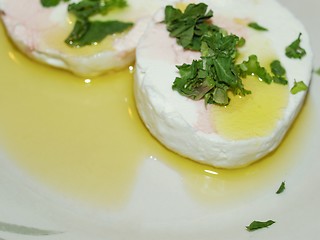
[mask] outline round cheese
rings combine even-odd
[[[245,59],[252,54],[256,54],[261,64],[267,66],[273,60],[279,60],[286,70],[288,85],[284,86],[274,83],[269,85],[253,77],[243,78],[244,86],[253,93],[242,98],[231,96],[230,104],[226,107],[206,105],[203,100],[195,101],[187,98],[172,90],[173,81],[180,75],[176,66],[185,63],[191,64],[192,60],[200,57],[199,53],[185,50],[178,46],[175,39],[170,37],[164,22],[164,8],[157,12],[147,30],[144,34],[136,50],[136,64],[134,92],[138,110],[143,121],[153,136],[159,140],[162,144],[174,152],[201,163],[223,168],[236,168],[245,166],[263,157],[277,148],[300,110],[307,92],[303,91],[296,94],[289,93],[295,81],[302,81],[309,86],[312,69],[312,54],[308,35],[303,25],[284,7],[274,0],[261,0],[257,1],[249,0],[209,0],[204,2],[214,11],[213,23],[225,29],[229,32],[246,38],[246,46],[240,50],[241,59]],[[308,54],[301,59],[290,59],[285,54],[285,48],[298,38],[301,32],[301,45]],[[269,30],[261,32],[248,27],[249,22],[256,22]]]
[[[54,7],[43,7],[40,0],[0,0],[1,17],[9,35],[12,40],[20,50],[33,59],[55,67],[66,69],[78,75],[89,77],[99,75],[110,70],[123,68],[133,63],[135,58],[135,48],[151,16],[155,10],[166,2],[154,1],[147,5],[141,0],[128,0],[128,7],[120,10],[115,10],[101,17],[97,20],[115,20],[134,23],[133,27],[123,33],[111,35],[107,37],[101,42],[95,45],[86,46],[79,48],[74,48],[67,45],[64,41],[70,34],[76,21],[75,17],[68,13],[68,4],[80,1],[74,0],[67,2],[61,1],[60,4]]]

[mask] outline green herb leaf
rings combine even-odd
[[[286,71],[282,66],[279,60],[274,60],[270,65],[271,71],[273,74],[272,76],[265,68],[261,66],[256,55],[250,55],[247,61],[243,61],[242,63],[238,65],[238,70],[242,77],[245,77],[249,75],[254,75],[256,76],[263,81],[268,84],[272,83],[272,82],[284,85],[286,85],[288,82],[285,75]]]
[[[285,69],[281,64],[279,60],[275,60],[270,64],[271,72],[274,74],[273,79],[274,82],[279,84],[286,85],[288,82],[285,75],[286,74],[286,70]]]
[[[250,22],[248,25],[249,27],[259,31],[268,31],[268,29],[262,26],[255,22]]]
[[[165,11],[165,18],[164,22],[166,25],[171,37],[175,37],[177,39],[177,43],[186,49],[188,49],[200,51],[201,43],[201,36],[210,31],[218,31],[219,29],[217,26],[210,24],[207,20],[213,16],[213,11],[207,11],[207,5],[203,3],[197,4],[189,4],[183,13],[180,9],[177,9],[172,6],[166,6]]]
[[[124,0],[83,0],[77,3],[73,3],[68,6],[68,11],[73,14],[79,19],[86,19],[96,14],[103,14],[103,15],[110,11],[110,10],[118,8],[123,8],[127,6],[127,2]]]
[[[60,2],[62,0],[41,0],[41,2],[42,6],[47,7],[52,7],[57,6]]]
[[[77,20],[72,31],[65,41],[69,45],[75,47],[81,47],[86,45],[90,45],[98,43],[103,40],[106,36],[125,31],[134,24],[129,22],[109,21],[104,22],[100,21],[90,21],[89,18],[94,15],[99,14],[105,14],[111,10],[117,8],[122,8],[127,6],[126,0],[83,0],[76,3],[71,3],[68,7],[68,11],[76,16]]]
[[[86,45],[90,45],[98,43],[102,40],[107,36],[116,33],[122,32],[131,27],[134,24],[125,22],[115,21],[105,21],[107,22],[95,21],[91,22],[87,21],[77,21],[74,28],[72,32],[66,40],[65,39],[66,43],[74,47],[81,47]]]
[[[281,64],[279,60],[274,60],[270,65],[272,73],[277,76],[284,76],[286,74],[286,70],[284,68]]]
[[[78,46],[79,48],[78,42],[85,36],[88,31],[90,26],[90,22],[87,20],[81,20],[83,21],[77,20],[72,31],[68,37],[65,41],[68,45],[76,47]]]
[[[288,83],[288,81],[285,77],[281,76],[273,76],[273,82],[279,84],[283,85],[287,85]]]
[[[286,56],[290,58],[299,59],[306,55],[306,51],[300,46],[301,40],[301,36],[302,34],[300,33],[297,39],[291,43],[287,48],[286,46],[285,52]]]
[[[127,6],[126,0],[83,0],[76,3],[72,3],[68,5],[68,12],[69,12],[75,15],[77,19],[73,29],[65,41],[69,45],[75,47],[80,47],[84,46],[98,43],[102,40],[107,36],[116,33],[122,32],[126,30],[134,24],[128,22],[112,21],[100,22],[102,21],[90,21],[89,18],[97,14],[101,14],[103,15],[107,13],[111,10],[118,8],[123,8]],[[50,7],[58,5],[61,1],[68,2],[70,0],[41,0],[41,4],[45,7]]]
[[[237,47],[245,45],[245,40],[232,34],[228,35],[225,31],[206,21],[214,15],[211,10],[207,12],[207,5],[203,3],[199,4],[189,4],[183,13],[178,9],[168,5],[165,9],[165,20],[170,36],[177,38],[177,43],[186,49],[201,51],[201,60],[193,60],[192,64],[184,64],[177,67],[181,76],[176,78],[171,89],[178,91],[182,95],[195,100],[205,99],[205,104],[212,104],[225,105],[229,104],[228,91],[236,95],[244,95],[252,93],[244,88],[235,64],[235,60],[237,55]]]
[[[213,16],[212,10],[207,11],[207,5],[203,3],[198,4],[189,4],[184,12],[171,6],[166,6],[165,11],[165,18],[164,22],[171,37],[175,37],[177,41],[183,48],[197,51],[201,51],[201,60],[193,60],[192,64],[185,64],[177,66],[180,76],[176,78],[171,88],[177,91],[182,95],[190,98],[196,100],[204,99],[205,104],[216,104],[224,106],[228,104],[230,100],[228,96],[229,93],[243,96],[252,93],[244,88],[241,78],[250,75],[255,75],[266,83],[277,82],[275,83],[288,84],[285,75],[285,70],[281,65],[279,61],[275,61],[272,65],[274,76],[268,73],[266,69],[261,66],[256,55],[251,55],[248,60],[240,64],[236,65],[236,59],[239,54],[237,49],[245,44],[245,39],[241,38],[233,34],[229,34],[224,30],[212,24],[207,20]]]
[[[265,68],[261,66],[256,55],[250,55],[247,61],[245,61],[238,66],[239,67],[239,71],[243,77],[250,75],[254,75],[256,76],[266,83],[270,84],[273,80],[272,76],[269,74]]]
[[[228,93],[229,91],[236,95],[245,95],[250,93],[250,91],[244,89],[241,78],[239,76],[235,63],[235,59],[237,50],[236,48],[240,40],[236,35],[228,35],[224,36],[221,32],[214,31],[207,34],[201,39],[201,60],[195,60],[190,64],[184,64],[181,66],[177,66],[181,77],[176,78],[173,84],[172,88],[181,94],[195,100],[204,99],[206,104],[212,104],[225,105],[229,104],[229,100]]]
[[[241,37],[238,42],[237,45],[238,48],[240,48],[244,46],[246,42],[245,38]]]
[[[276,222],[272,220],[269,220],[264,222],[258,221],[254,221],[248,226],[246,226],[246,229],[249,231],[253,231],[259,229],[268,227]]]
[[[290,91],[292,94],[296,94],[301,91],[306,91],[308,90],[308,86],[302,81],[296,82],[295,80],[294,85],[291,89]]]
[[[282,182],[280,186],[276,192],[276,194],[280,194],[281,193],[285,190],[286,186],[285,187],[285,182]]]

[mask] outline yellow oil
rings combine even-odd
[[[288,104],[289,90],[287,85],[273,84],[267,84],[260,81],[256,76],[250,76],[243,80],[245,88],[251,90],[253,94],[246,95],[245,97],[237,96],[230,96],[231,100],[229,105],[225,107],[215,106],[212,107],[212,117],[216,131],[222,136],[228,139],[232,139],[236,140],[243,139],[247,139],[255,137],[262,137],[271,133],[274,129],[277,123],[283,116],[283,111]]]
[[[182,2],[178,2],[175,4],[175,8],[177,8],[183,12],[184,12],[188,5],[187,3]]]
[[[132,73],[127,70],[91,79],[80,78],[61,70],[56,69],[31,61],[15,49],[5,36],[2,26],[0,32],[1,71],[0,84],[0,138],[1,148],[13,163],[32,178],[58,193],[92,204],[107,207],[120,207],[126,204],[134,187],[139,169],[143,161],[152,156],[180,175],[184,187],[190,197],[197,201],[211,205],[229,202],[236,202],[243,197],[254,194],[268,186],[277,184],[296,162],[295,154],[302,149],[295,145],[297,139],[303,138],[302,123],[307,125],[310,111],[304,112],[289,133],[279,150],[257,163],[245,168],[236,170],[222,170],[196,163],[169,151],[152,137],[141,122],[135,107],[132,89]]]

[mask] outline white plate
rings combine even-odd
[[[1,118],[8,119],[7,126],[1,128],[0,177],[0,239],[10,240],[39,239],[80,240],[85,239],[96,240],[105,239],[160,240],[259,239],[280,239],[284,240],[303,239],[317,239],[320,226],[320,192],[319,158],[320,152],[318,137],[320,133],[320,100],[319,96],[320,77],[314,73],[308,98],[304,108],[293,128],[278,151],[269,158],[245,170],[227,172],[190,163],[165,150],[145,132],[138,142],[146,144],[152,150],[141,153],[141,159],[137,167],[120,171],[120,178],[115,178],[114,185],[103,181],[112,179],[98,175],[111,174],[110,169],[99,171],[85,161],[80,161],[73,166],[89,164],[72,170],[68,162],[69,174],[63,173],[64,163],[57,159],[57,168],[48,171],[45,164],[38,167],[28,167],[23,161],[27,159],[16,153],[26,153],[39,158],[44,149],[30,147],[33,143],[49,147],[63,154],[68,151],[59,145],[59,129],[49,129],[44,125],[36,128],[30,124],[33,120],[37,126],[42,122],[46,122],[51,113],[49,109],[37,109],[32,112],[32,102],[50,96],[53,112],[58,103],[73,104],[83,96],[80,106],[101,110],[100,100],[106,100],[104,89],[114,86],[114,91],[121,91],[119,84],[96,82],[97,88],[93,92],[99,96],[90,95],[89,86],[82,86],[80,95],[76,95],[79,99],[73,98],[64,99],[68,92],[78,88],[78,79],[62,71],[58,71],[33,63],[17,52],[8,41],[6,37],[2,36],[0,41],[4,44],[1,49],[1,66],[13,64],[12,70],[21,69],[20,73],[1,68],[0,88],[10,89],[10,81],[16,76],[26,75],[26,81],[48,74],[48,82],[57,77],[55,87],[62,92],[49,91],[44,80],[28,85],[21,79],[13,83],[18,93],[30,92],[29,98],[19,102],[3,102],[15,95],[15,91],[0,96]],[[312,0],[300,1],[281,0],[305,25],[309,32],[315,57],[314,63],[315,69],[320,67],[319,47],[320,37],[316,20],[320,6],[320,2]],[[119,162],[126,155],[120,151],[134,151],[135,146],[126,146],[134,143],[133,135],[140,131],[146,131],[140,122],[136,127],[137,120],[133,121],[137,116],[133,105],[131,92],[126,89],[128,97],[122,98],[126,115],[119,109],[119,115],[127,117],[125,129],[121,131],[115,126],[105,126],[110,133],[122,135],[114,140],[121,143],[123,147],[116,150],[119,154]],[[273,219],[276,223],[268,228],[248,233],[245,226],[254,220],[263,221]],[[56,120],[65,121],[71,129],[73,124],[67,121],[78,121],[66,112],[64,116],[56,116]],[[107,188],[103,202],[98,199],[103,189],[92,189],[95,183]],[[62,135],[77,142],[81,140],[82,132],[74,130],[74,136]],[[274,194],[282,181],[286,181],[286,190],[281,194]],[[137,127],[137,132],[130,132],[131,139],[126,140],[126,130]],[[99,121],[91,124],[96,124],[99,131],[104,132],[103,122]],[[6,137],[9,131],[15,138],[8,144]],[[59,175],[55,178],[49,174],[61,174],[62,179],[59,183]],[[29,71],[24,67],[24,63],[34,67]],[[3,114],[11,114],[22,118],[7,117]],[[40,141],[53,141],[46,145],[42,145]],[[70,82],[66,83],[58,77],[65,77]],[[110,158],[117,158],[114,149]],[[86,178],[89,178],[90,185],[85,186]],[[43,154],[43,162],[50,156]],[[88,111],[83,116],[88,117],[92,112]],[[74,175],[80,178],[73,182]],[[125,184],[121,183],[122,178],[127,180]],[[61,90],[65,83],[67,90]],[[38,129],[39,133],[35,134],[33,129]],[[34,115],[38,110],[43,114]],[[31,89],[39,84],[39,89]],[[55,161],[51,159],[50,168]],[[70,109],[72,113],[78,110]],[[95,175],[98,180],[92,180]],[[125,185],[125,191],[120,190]],[[56,125],[47,125],[52,128]],[[38,92],[37,96],[31,95]]]

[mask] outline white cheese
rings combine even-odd
[[[235,168],[245,166],[263,157],[277,148],[301,108],[306,92],[300,92],[296,95],[288,94],[287,104],[281,112],[279,119],[274,119],[275,123],[272,129],[265,134],[258,136],[243,137],[239,139],[231,137],[225,137],[224,133],[218,131],[215,120],[219,116],[213,116],[211,107],[206,108],[203,101],[193,101],[172,90],[172,83],[178,75],[176,66],[185,63],[191,63],[192,59],[200,57],[199,55],[184,50],[176,44],[176,40],[169,37],[165,25],[161,22],[164,18],[164,12],[162,8],[154,17],[147,30],[144,34],[136,50],[136,61],[135,84],[134,88],[137,107],[143,121],[153,136],[157,138],[166,147],[179,154],[199,162],[223,168]],[[312,55],[307,32],[301,23],[287,10],[277,2],[273,0],[210,0],[205,2],[214,12],[214,23],[223,27],[229,31],[247,38],[247,50],[243,51],[249,53],[258,47],[257,51],[274,52],[287,71],[287,76],[289,83],[288,92],[296,81],[302,80],[308,85],[310,81],[312,68]],[[285,48],[298,37],[298,33],[302,33],[301,44],[308,54],[301,59],[290,59],[285,56]],[[268,32],[263,33],[250,29],[243,23],[254,21],[268,28]],[[257,39],[266,39],[262,42],[251,45]]]
[[[71,31],[75,20],[70,17],[67,10],[68,3],[61,2],[57,7],[46,8],[41,5],[40,0],[0,0],[1,17],[10,37],[20,50],[30,57],[41,62],[60,68],[68,70],[76,74],[88,77],[98,75],[112,69],[119,69],[125,67],[134,62],[135,56],[135,48],[137,43],[145,29],[150,17],[155,11],[159,7],[166,3],[166,1],[154,1],[148,4],[141,0],[135,0],[127,1],[129,6],[123,10],[111,12],[102,19],[126,21],[135,23],[133,28],[125,34],[120,34],[108,37],[96,46],[86,46],[80,49],[75,49],[68,46],[63,42]],[[80,2],[74,0],[73,2]]]

